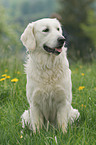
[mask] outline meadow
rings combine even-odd
[[[69,123],[68,126],[67,133],[63,134],[62,131],[57,128],[55,128],[49,124],[49,128],[47,131],[46,126],[41,129],[40,128],[40,133],[36,131],[36,134],[33,134],[32,131],[28,130],[28,128],[23,129],[23,134],[21,131],[22,129],[20,117],[24,111],[28,109],[29,105],[27,101],[26,94],[26,76],[24,72],[24,68],[23,63],[25,63],[21,61],[16,58],[12,59],[14,60],[0,60],[0,145],[57,145],[96,145],[96,62],[84,64],[80,62],[75,63],[71,65],[70,66],[70,67],[72,71],[72,82],[73,86],[72,88],[73,94],[72,105],[73,107],[78,109],[80,113],[80,115],[79,119],[72,124],[72,127]]]

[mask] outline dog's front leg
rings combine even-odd
[[[30,113],[31,125],[34,132],[36,133],[36,129],[39,131],[40,126],[42,129],[43,120],[43,116],[38,107],[36,106],[31,106],[30,109]]]
[[[66,103],[63,104],[61,105],[60,106],[57,113],[57,119],[58,127],[62,129],[63,133],[66,132],[67,132],[67,129],[66,131],[68,122],[69,114],[71,106],[69,103],[64,104]]]

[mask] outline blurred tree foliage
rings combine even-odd
[[[64,27],[69,35],[70,39],[69,46],[72,58],[74,56],[76,56],[78,58],[83,58],[83,60],[91,60],[92,58],[90,54],[93,53],[94,47],[95,47],[93,41],[93,33],[91,37],[90,37],[88,32],[86,31],[89,30],[92,34],[91,28],[92,24],[89,29],[89,27],[87,27],[87,18],[89,10],[92,9],[92,5],[94,0],[68,0],[70,1],[63,0],[59,0],[60,2],[61,7],[59,11],[59,13],[62,17],[62,23]],[[91,23],[93,23],[95,24],[94,18],[93,18],[91,14],[90,19]],[[82,28],[81,25],[81,24],[83,24]]]
[[[9,54],[15,53],[16,53],[16,52],[20,47],[20,43],[18,43],[18,35],[16,31],[16,27],[8,24],[7,18],[6,15],[5,10],[4,8],[0,6],[0,58],[3,57],[3,58],[9,56],[11,55]]]
[[[96,13],[95,15],[94,11],[90,10],[88,14],[87,20],[87,24],[81,24],[81,27],[88,37],[91,39],[95,46],[95,50],[96,48]]]
[[[56,8],[57,4],[55,0],[13,0],[15,1],[11,0],[1,0],[2,3],[4,7],[6,7],[8,14],[9,15],[11,16],[10,22],[12,23],[13,22],[18,23],[23,26],[25,27],[28,23],[44,17],[47,17],[51,15],[51,13],[55,11],[55,6]]]

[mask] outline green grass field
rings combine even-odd
[[[27,129],[27,127],[23,130],[23,134],[21,134],[22,126],[21,128],[20,117],[26,108],[27,110],[29,106],[27,101],[26,94],[26,76],[24,72],[23,62],[20,61],[16,59],[12,60],[14,61],[0,61],[0,145],[57,145],[55,144],[62,145],[96,145],[96,60],[94,63],[90,64],[86,64],[84,65],[81,63],[74,64],[70,66],[71,70],[72,70],[73,98],[72,103],[73,107],[78,109],[80,113],[80,117],[79,120],[75,121],[73,125],[68,125],[67,133],[63,134],[61,130],[57,129],[56,129],[50,125],[49,126],[49,130],[47,131],[45,126],[41,131],[40,129],[40,133],[33,134],[30,130]],[[17,78],[14,80],[12,79]]]

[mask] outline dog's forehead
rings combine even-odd
[[[41,26],[43,27],[44,26],[51,26],[56,27],[60,26],[60,23],[57,19],[45,18],[43,19],[42,19],[35,21],[35,24],[38,26],[36,27]]]

